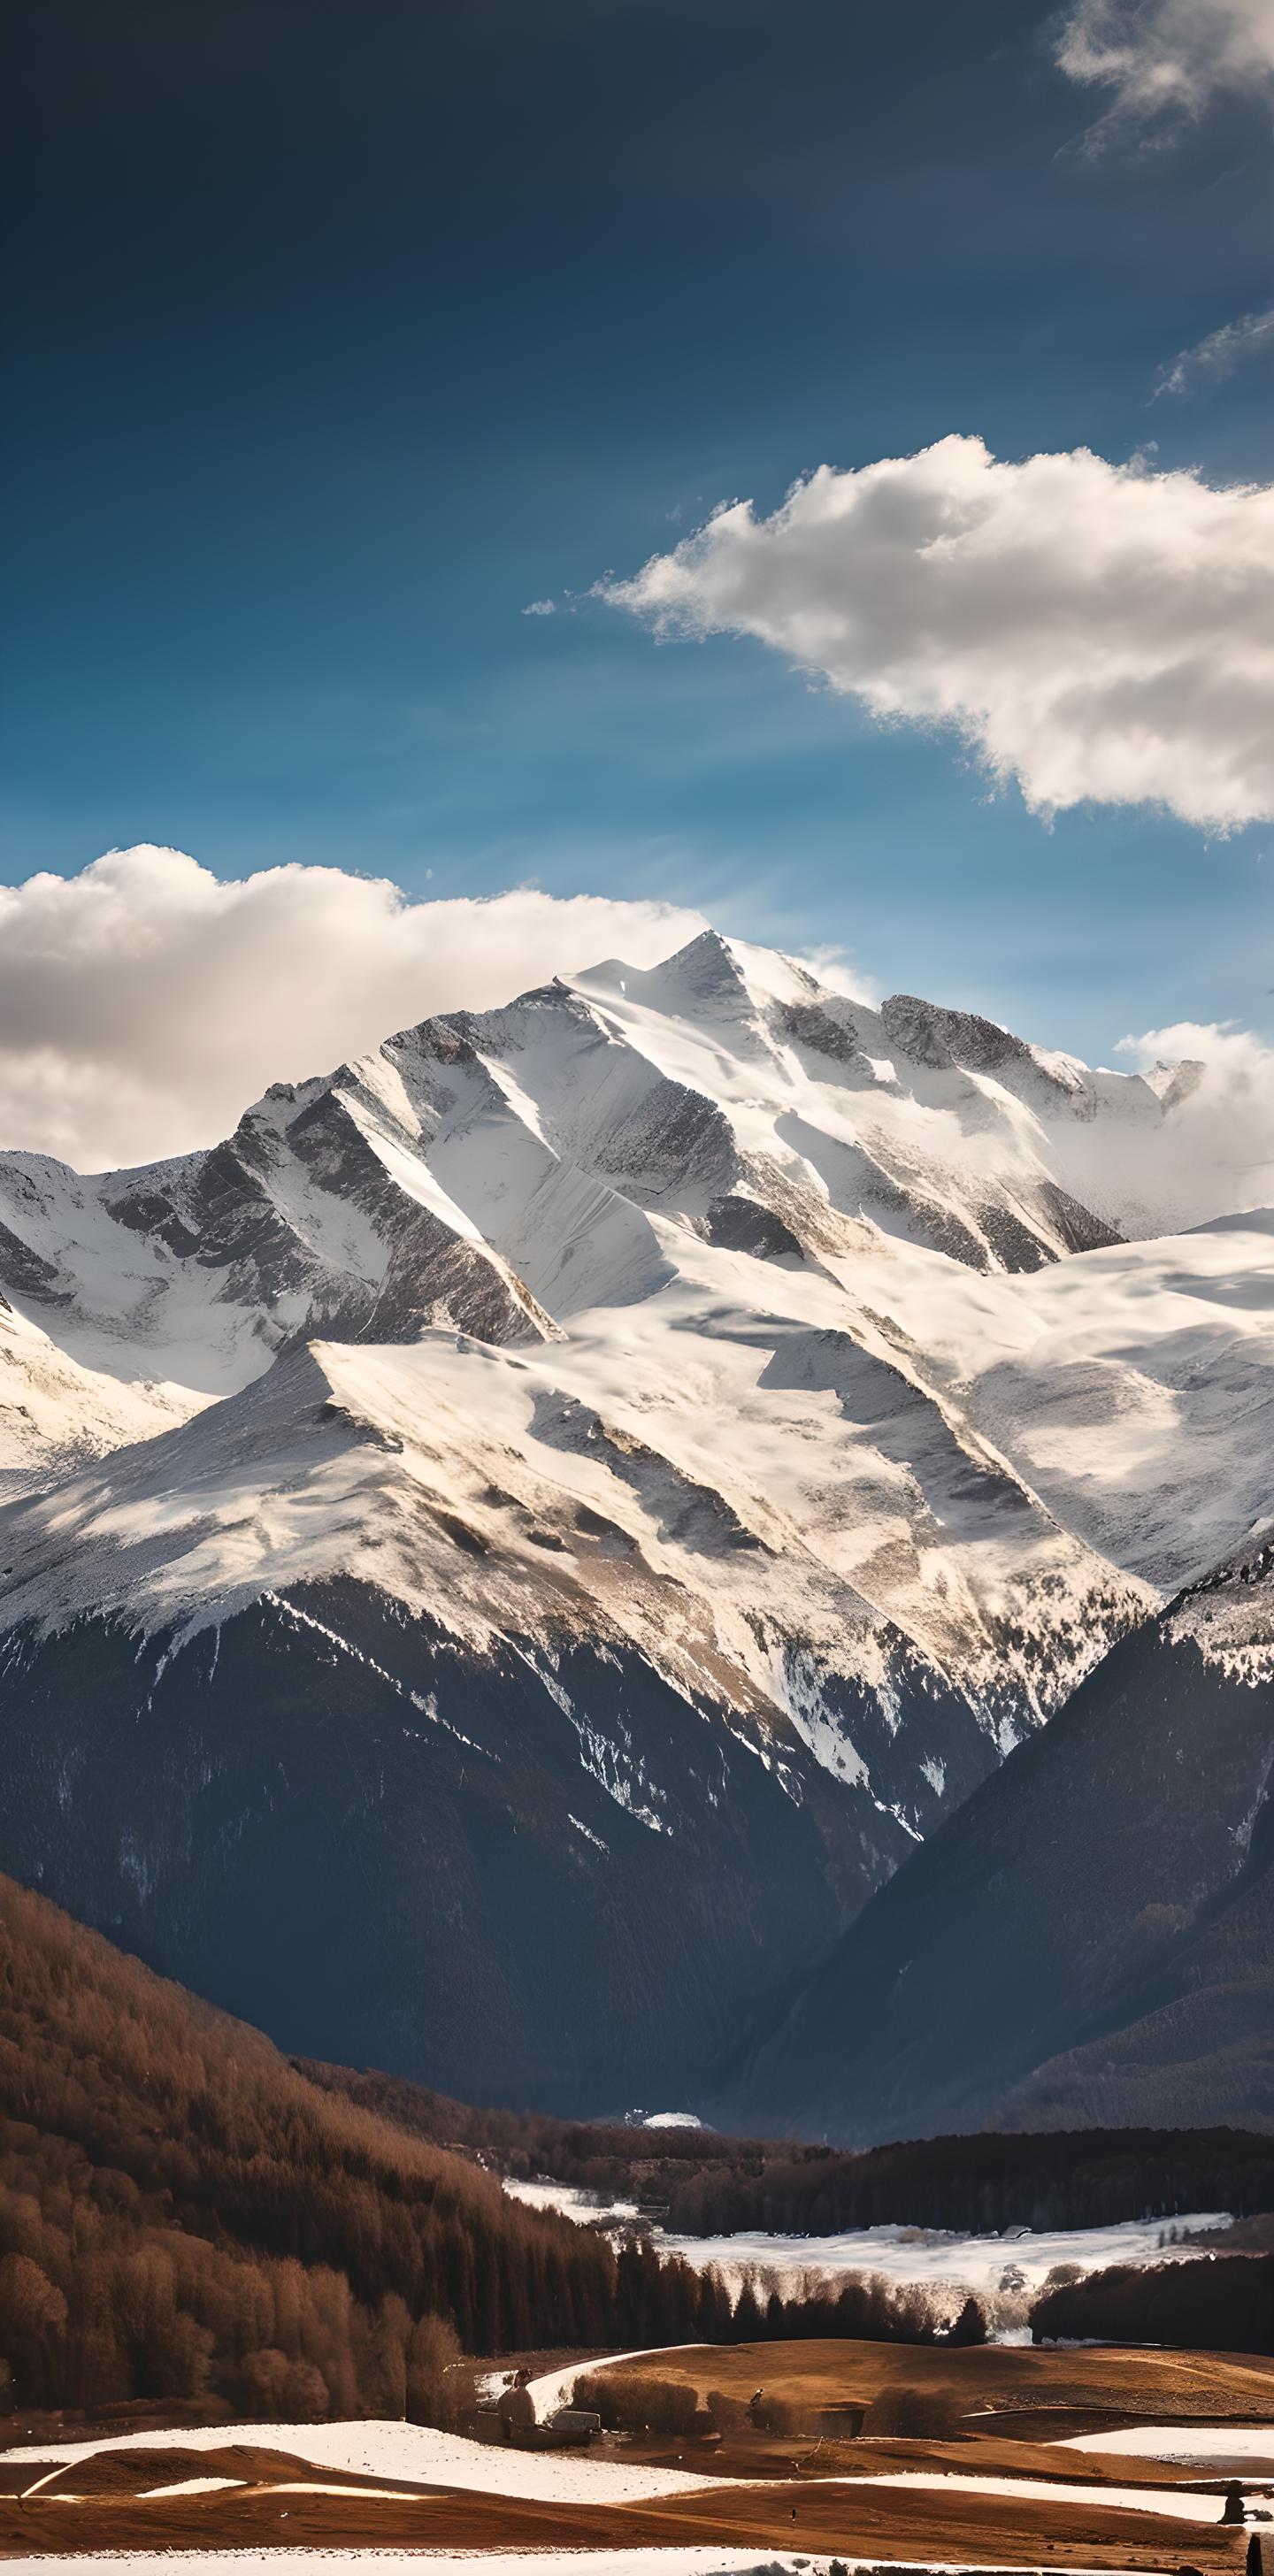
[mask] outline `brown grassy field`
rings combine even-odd
[[[245,2475],[251,2482],[234,2491],[207,2495],[142,2496],[136,2490],[173,2473],[174,2455],[114,2454],[87,2474],[83,2463],[24,2503],[12,2492],[0,2498],[0,2546],[6,2555],[28,2557],[73,2552],[299,2546],[483,2551],[716,2545],[732,2548],[868,2555],[881,2561],[936,2559],[968,2564],[1039,2565],[1174,2571],[1186,2560],[1206,2575],[1242,2569],[1246,2536],[1214,2526],[1184,2526],[1152,2511],[1102,2515],[1099,2489],[1078,2490],[1074,2505],[993,2497],[857,2489],[800,2473],[779,2485],[715,2481],[707,2491],[621,2504],[548,2503],[427,2487],[415,2492],[318,2471],[328,2493],[305,2493],[305,2462],[230,2449],[179,2460],[178,2474]]]
[[[687,2348],[611,2365],[621,2375],[657,2375],[693,2386],[703,2398],[711,2388],[745,2398],[760,2386],[799,2405],[869,2404],[887,2386],[905,2384],[950,2397],[966,2411],[1055,2416],[1075,2415],[1117,2425],[1119,2421],[1264,2421],[1274,2416],[1274,2358],[1111,2347],[1074,2351],[993,2345],[963,2349],[837,2340]]]
[[[237,2440],[232,2426],[216,2450],[120,2447],[58,2469],[29,2452],[0,2454],[0,2556],[269,2546],[485,2552],[708,2545],[741,2554],[795,2551],[894,2562],[1075,2568],[1241,2576],[1248,2534],[1213,2521],[1187,2524],[1160,2509],[1163,2488],[1212,2482],[1163,2463],[1045,2450],[1039,2429],[1068,2430],[1072,2421],[1268,2421],[1274,2414],[1274,2363],[1244,2357],[1109,2350],[1058,2353],[997,2347],[966,2351],[834,2343],[695,2348],[616,2365],[620,2373],[656,2375],[747,2399],[760,2386],[815,2419],[828,2406],[865,2403],[900,2381],[959,2401],[962,2421],[954,2439],[828,2440],[809,2430],[775,2436],[743,2428],[714,2449],[690,2437],[626,2441],[605,2455],[701,2472],[705,2489],[621,2503],[538,2501],[374,2478],[310,2466],[299,2430],[290,2454]],[[1063,2499],[961,2492],[960,2472],[1066,2481],[1075,2491]],[[908,2467],[952,2472],[942,2492],[843,2483],[853,2475],[886,2477]],[[212,2494],[146,2493],[197,2476],[235,2479],[236,2485]],[[1146,2511],[1102,2505],[1104,2487],[1145,2486]],[[1274,2576],[1274,2525],[1268,2526],[1267,2565]]]

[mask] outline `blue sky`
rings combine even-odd
[[[1119,462],[1153,439],[1157,467],[1198,464],[1210,481],[1272,480],[1269,358],[1155,400],[1156,375],[1182,349],[1274,299],[1269,103],[1231,92],[1174,133],[1081,146],[1103,102],[1055,67],[1051,20],[1020,0],[919,0],[884,11],[832,0],[182,0],[22,0],[10,218],[6,711],[0,876],[75,871],[112,844],[171,842],[226,877],[285,859],[320,860],[452,894],[531,880],[556,893],[657,894],[703,907],[726,928],[789,945],[841,944],[882,982],[977,1005],[1047,1041],[1105,1059],[1123,1031],[1189,1018],[1272,1027],[1274,826],[1253,822],[1222,841],[1150,807],[1078,806],[1048,826],[947,737],[880,724],[758,642],[727,635],[668,643],[588,593],[674,545],[724,498],[774,510],[794,477],[824,461],[846,469],[972,432],[1007,459],[1084,444]]]

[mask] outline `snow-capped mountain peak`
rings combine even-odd
[[[1040,1391],[1023,1355],[1040,1349],[1048,1273],[1118,1243],[1118,1233],[1069,1188],[1067,1153],[1080,1136],[1109,1201],[1127,1136],[1151,1137],[1169,1114],[1151,1084],[1048,1057],[990,1021],[899,994],[875,1009],[829,990],[801,963],[708,931],[650,970],[613,962],[527,991],[499,1010],[422,1021],[326,1076],[272,1086],[213,1150],[91,1181],[29,1155],[0,1158],[0,1270],[72,1365],[110,1383],[169,1379],[192,1406],[248,1388],[284,1355],[314,1339],[373,1427],[385,1388],[400,1441],[403,1405],[445,1410],[467,1459],[485,1454],[500,1379],[476,1351],[545,1352],[528,1414],[524,1366],[505,1445],[532,1473],[531,1519],[548,1528],[579,1502],[546,1419],[587,1419],[606,1457],[648,1455],[639,1485],[655,1527],[635,1527],[628,1470],[605,1504],[652,1586],[633,1628],[587,1572],[572,1573],[575,1624],[651,1637],[663,1579],[695,1602],[709,1551],[668,1540],[691,1490],[756,1553],[736,1611],[718,1569],[689,1623],[737,1671],[739,1696],[786,1696],[775,1675],[788,1651],[827,1653],[857,1679],[880,1664],[873,1637],[881,1621],[963,1691],[992,1730],[1035,1722],[1170,1566],[1159,1520],[1093,1509],[1066,1443],[1040,1436]],[[483,1536],[530,1628],[555,1587],[505,1524]],[[314,1516],[315,1560],[326,1572],[360,1552]],[[178,1599],[157,1574],[118,1595],[137,1616]],[[81,1448],[116,1444],[121,1414],[89,1404]],[[1112,1403],[1145,1413],[1135,1374],[1111,1364]],[[393,1582],[420,1605],[440,1575],[413,1576],[408,1545]],[[192,1616],[218,1600],[215,1549],[207,1583],[183,1574]],[[284,1580],[263,1539],[258,1584]],[[416,1361],[371,1363],[392,1347],[414,1347]],[[1111,1303],[1107,1276],[1094,1272],[1094,1304]],[[278,1425],[272,1390],[260,1422]]]
[[[403,2065],[463,2092],[492,2084],[465,2001],[473,1956],[506,2002],[481,2030],[506,2037],[499,2083],[574,2100],[617,2013],[643,2032],[625,2088],[682,2091],[732,2013],[829,1944],[902,1857],[1150,1611],[1217,1560],[1267,1511],[1274,1358],[1273,1240],[1256,1218],[1158,1239],[1146,1213],[1168,1205],[1179,1083],[1090,1071],[971,1014],[896,995],[876,1008],[831,990],[801,963],[707,932],[650,970],[611,961],[486,1010],[422,1020],[326,1075],[272,1085],[220,1144],[166,1163],[88,1178],[34,1155],[0,1154],[0,1645],[14,1802],[0,1862],[30,1874],[56,1860],[61,1894],[206,1985],[205,1928],[231,1916],[244,1934],[226,2000],[270,2022],[281,1870],[292,1888],[299,1943],[279,2018],[320,2038],[307,1980],[329,1950],[333,1810],[354,1794],[361,1858],[345,1902],[370,1942],[348,2026],[320,2025],[325,2051]],[[534,1993],[520,1981],[531,1921],[550,1945]],[[428,1902],[433,1977],[416,1974],[416,1926]],[[564,2038],[562,1955],[585,2018]]]

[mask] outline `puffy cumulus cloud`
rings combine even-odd
[[[671,633],[755,636],[862,702],[879,717],[953,726],[999,781],[1016,778],[1029,805],[1045,815],[1087,799],[1117,804],[1159,802],[1195,824],[1226,829],[1274,812],[1274,488],[1212,489],[1190,471],[1151,472],[1140,459],[1118,467],[1085,450],[998,462],[978,437],[950,436],[920,454],[844,471],[824,466],[796,485],[772,516],[758,519],[749,502],[722,507],[701,529],[627,581],[601,583],[597,595]]]
[[[1197,117],[1216,95],[1225,91],[1268,91],[1274,84],[1274,0],[1078,0],[1063,13],[1056,45],[1058,64],[1074,81],[1107,90],[1110,100],[1107,114],[1090,139],[1108,138],[1116,128]]]
[[[1248,314],[1217,329],[1191,348],[1178,353],[1177,357],[1161,371],[1154,390],[1155,397],[1186,395],[1206,385],[1223,381],[1243,364],[1274,352],[1274,307],[1264,311]]]
[[[704,926],[702,916],[655,902],[553,897],[523,888],[488,899],[410,900],[391,883],[323,867],[290,864],[225,883],[183,853],[144,845],[108,854],[68,880],[42,873],[0,893],[0,1145],[42,1149],[88,1170],[154,1158],[217,1139],[269,1082],[319,1073],[433,1011],[497,1005],[528,986],[618,953],[640,966],[655,963]]]

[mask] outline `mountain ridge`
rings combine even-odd
[[[886,1886],[737,2062],[716,2109],[801,2123],[854,2143],[986,2123],[1009,2128],[1172,2125],[1223,2117],[1274,2130],[1274,2061],[1268,2020],[1274,1946],[1274,1549],[1268,1542],[1188,1588],[1106,1657],[1050,1726],[1019,1747]]]
[[[1264,1425],[1274,1421],[1274,1259],[1262,1220],[1135,1242],[1121,1239],[1190,1075],[1099,1075],[969,1015],[897,995],[878,1011],[829,990],[793,961],[706,933],[651,970],[610,962],[486,1012],[424,1021],[328,1076],[272,1087],[210,1151],[89,1181],[34,1156],[0,1155],[0,1283],[14,1317],[0,1389],[0,1730],[17,1788],[0,1823],[0,1859],[308,2054],[372,2057],[471,2097],[519,2088],[586,2109],[587,2085],[674,2093],[839,1937],[903,1858],[1167,1596],[1242,1539],[1269,1504]],[[372,2000],[325,2030],[304,1943],[346,1996],[325,1916],[335,1867]],[[305,1939],[279,1951],[271,1879],[282,1870]],[[459,2005],[486,1978],[504,2065]],[[551,1929],[528,1987],[517,1924],[540,1912]],[[332,1840],[343,1764],[359,1821],[350,1854]],[[218,1985],[208,1926],[235,1917]],[[421,1947],[438,1969],[433,1993],[412,1986]],[[453,1894],[441,1908],[417,1882],[426,1866]]]

